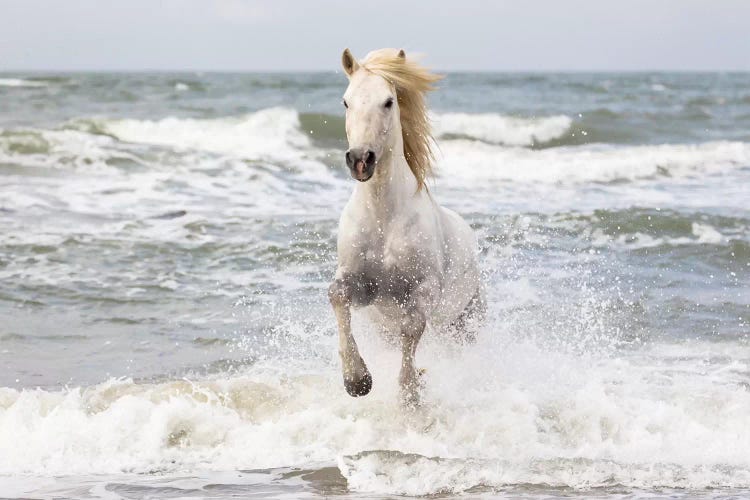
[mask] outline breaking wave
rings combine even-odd
[[[515,146],[531,146],[543,144],[562,137],[569,131],[573,122],[570,117],[563,115],[538,118],[521,118],[489,113],[485,114],[444,113],[434,115],[433,124],[436,137],[477,139],[488,143]]]
[[[0,87],[44,87],[48,85],[43,81],[39,81],[17,78],[0,78]]]
[[[750,166],[750,143],[721,141],[698,144],[678,144],[631,146],[583,146],[536,150],[496,146],[477,141],[453,140],[440,143],[442,157],[438,163],[442,175],[465,180],[487,179],[510,181],[573,184],[587,182],[631,181],[659,177],[690,177],[724,172],[733,169]]]
[[[269,108],[241,116],[206,119],[168,117],[157,120],[119,119],[79,119],[68,122],[58,129],[16,129],[0,130],[0,160],[20,165],[55,167],[73,166],[83,169],[118,167],[124,165],[140,166],[181,163],[170,158],[196,153],[263,162],[331,178],[332,171],[345,178],[340,152],[346,140],[336,139],[343,121],[322,115],[301,114],[289,108]],[[525,183],[564,184],[630,182],[647,179],[682,179],[722,173],[750,166],[750,143],[735,141],[719,141],[694,144],[628,145],[589,144],[536,149],[525,147],[537,141],[556,140],[570,127],[570,118],[560,116],[518,123],[497,115],[470,115],[454,113],[439,116],[437,129],[442,138],[438,140],[438,173],[459,185],[501,181]],[[157,152],[145,150],[143,146],[157,148]]]
[[[51,391],[0,389],[0,448],[18,452],[0,454],[0,474],[78,474],[196,470],[255,469],[336,462],[352,490],[394,494],[429,494],[465,491],[475,487],[529,484],[582,489],[606,486],[704,488],[716,486],[750,487],[750,435],[746,431],[750,397],[746,384],[748,360],[746,346],[713,344],[644,347],[631,356],[623,350],[616,356],[590,356],[550,350],[495,334],[483,337],[478,345],[458,355],[429,340],[420,357],[428,367],[423,408],[405,413],[396,402],[398,354],[368,340],[363,351],[370,362],[376,384],[371,396],[353,401],[344,393],[334,357],[260,361],[242,373],[223,377],[148,383],[114,379],[96,386]],[[332,335],[318,337],[320,352],[336,352]]]
[[[268,108],[245,116],[210,119],[166,118],[159,120],[135,120],[131,119],[106,121],[101,124],[102,130],[123,141],[168,146],[183,149],[192,149],[252,158],[269,157],[280,159],[297,159],[301,150],[310,147],[310,140],[300,131],[298,114],[295,110],[284,108]]]

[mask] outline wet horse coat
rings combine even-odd
[[[480,318],[484,311],[484,300],[476,258],[477,246],[473,232],[467,223],[455,213],[438,205],[428,191],[425,182],[431,171],[432,143],[424,96],[438,78],[407,58],[402,50],[384,49],[370,53],[360,64],[346,49],[341,60],[350,82],[343,99],[346,107],[346,129],[350,147],[345,156],[352,176],[359,181],[341,215],[338,238],[338,266],[335,279],[329,289],[329,297],[337,318],[339,333],[339,348],[346,391],[353,396],[367,395],[372,388],[372,377],[358,350],[351,328],[351,307],[373,306],[382,325],[401,336],[402,362],[399,378],[402,397],[407,402],[418,401],[418,374],[414,362],[418,343],[428,324],[434,330],[443,330],[452,325],[463,327],[468,318]]]

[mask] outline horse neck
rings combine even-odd
[[[401,131],[399,127],[396,143],[392,150],[383,156],[377,165],[373,177],[370,181],[358,184],[356,188],[359,195],[367,206],[369,212],[376,217],[378,221],[386,224],[397,215],[407,211],[414,206],[413,202],[418,193],[416,179],[405,158]]]

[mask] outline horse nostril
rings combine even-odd
[[[376,156],[374,152],[370,150],[366,150],[368,151],[365,153],[364,160],[365,164],[369,165],[374,164],[376,160]]]
[[[353,164],[353,162],[351,157],[351,153],[348,149],[345,154],[346,164],[351,167]]]

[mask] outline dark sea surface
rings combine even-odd
[[[335,322],[325,293],[336,266],[336,222],[353,186],[342,160],[346,145],[341,99],[347,80],[340,74],[0,73],[0,498],[288,498],[334,496],[373,498],[404,495],[495,497],[729,498],[750,496],[750,73],[449,74],[429,100],[439,152],[432,195],[470,221],[479,238],[489,304],[489,318],[475,345],[457,347],[426,334],[417,361],[427,369],[422,408],[405,413],[396,399],[399,356],[362,317],[355,316],[356,337],[376,381],[371,395],[353,400],[344,391],[339,368]]]

